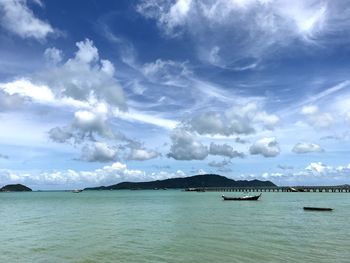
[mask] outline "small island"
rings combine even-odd
[[[5,186],[1,188],[0,187],[0,192],[31,192],[32,190],[32,189],[24,185],[20,184],[10,184]]]
[[[238,180],[238,181],[222,176],[215,174],[204,174],[202,175],[197,175],[188,177],[178,178],[173,178],[169,179],[146,182],[123,182],[118,184],[107,186],[103,186],[88,188],[83,189],[86,190],[122,190],[126,189],[133,190],[160,189],[181,189],[192,188],[215,187],[275,187],[277,186],[270,181],[250,180],[252,181],[242,180]]]

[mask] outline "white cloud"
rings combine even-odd
[[[65,143],[70,142],[71,139],[74,138],[74,135],[70,127],[55,127],[51,129],[50,129],[48,133],[51,140],[58,143]]]
[[[144,171],[135,169],[129,169],[126,164],[116,162],[112,164],[92,171],[77,171],[69,169],[70,170],[56,171],[47,171],[39,173],[31,173],[20,171],[4,170],[0,170],[0,179],[3,184],[16,183],[22,183],[28,185],[34,185],[38,186],[43,185],[48,186],[48,185],[61,187],[61,189],[67,189],[71,185],[79,185],[84,187],[89,186],[110,185],[125,181],[134,182],[156,180],[179,177],[185,177],[186,175],[183,171],[179,170],[175,172],[167,172],[163,171],[148,173]]]
[[[224,160],[220,162],[212,161],[208,163],[209,166],[214,167],[221,168],[226,166],[230,164],[231,164],[231,162],[226,160]]]
[[[223,112],[205,112],[201,113],[189,120],[184,122],[184,126],[188,129],[196,132],[200,134],[219,135],[229,136],[235,134],[250,134],[259,129],[261,130],[265,129],[272,130],[279,123],[279,117],[273,114],[268,114],[259,103],[252,101],[245,104],[238,104]]]
[[[55,32],[51,25],[47,22],[41,20],[34,15],[33,11],[29,9],[27,5],[26,0],[0,0],[0,12],[1,16],[0,20],[1,26],[10,32],[19,36],[23,38],[34,38],[39,40],[43,40],[50,34]]]
[[[60,50],[54,47],[50,48],[47,48],[44,53],[45,58],[50,62],[54,64],[56,64],[60,63],[63,59],[63,52]]]
[[[151,150],[143,149],[131,149],[130,153],[127,157],[128,160],[136,160],[140,161],[149,160],[155,158],[159,156],[159,153],[155,151]]]
[[[324,175],[330,172],[332,172],[333,168],[324,164],[320,162],[316,162],[318,163],[311,163],[304,169],[314,175]]]
[[[90,141],[94,141],[97,139],[107,139],[122,140],[126,140],[125,136],[118,132],[113,130],[111,126],[108,122],[108,109],[106,105],[102,103],[97,105],[94,110],[89,111],[85,110],[79,110],[74,113],[74,118],[73,122],[69,125],[62,127],[55,127],[51,129],[48,133],[50,138],[54,141],[60,143],[81,143],[86,140]]]
[[[142,66],[141,70],[145,77],[154,82],[159,83],[170,85],[177,83],[177,84],[183,82],[182,78],[187,77],[191,75],[191,71],[186,66],[187,62],[179,62],[171,60],[166,60],[158,59],[154,62],[147,63]]]
[[[242,158],[244,157],[244,153],[240,152],[234,150],[233,147],[227,144],[216,144],[212,142],[210,145],[209,150],[209,154],[214,155],[224,156],[229,158],[233,158],[238,157]]]
[[[126,102],[123,91],[114,76],[114,65],[108,60],[99,59],[98,51],[91,40],[87,39],[76,43],[78,49],[74,57],[61,64],[56,65],[47,71],[36,74],[31,79],[27,78],[23,78],[5,83],[0,83],[0,89],[11,95],[17,94],[23,97],[30,98],[33,102],[37,102],[50,105],[63,106],[72,106],[78,108],[94,108],[97,104],[105,103],[112,107],[115,107],[121,110],[126,110]],[[53,59],[60,60],[61,56],[58,50],[53,48],[45,51],[46,55]]]
[[[268,138],[263,138],[257,141],[251,146],[249,150],[252,155],[257,155],[259,154],[264,156],[265,157],[273,157],[277,156],[280,152],[279,144],[278,143],[274,137],[266,137]]]
[[[114,110],[114,116],[129,121],[131,121],[151,124],[166,129],[171,130],[175,128],[178,124],[178,122],[174,120],[164,118],[160,116],[156,116],[159,114],[157,113],[151,114],[138,111],[136,110],[130,109],[126,112],[118,110]]]
[[[171,35],[176,34],[175,29],[179,26],[185,23],[185,19],[186,19],[190,10],[190,5],[191,7],[192,0],[178,0],[172,4],[168,5],[165,1],[150,0],[152,1],[141,1],[137,7],[137,11],[146,16],[146,17],[155,18],[158,20],[158,26],[163,27],[167,34]]]
[[[6,83],[0,83],[0,89],[1,89],[5,92],[10,95],[18,95],[25,98],[28,98],[36,102],[47,104],[53,103],[55,101],[55,97],[53,93],[49,87],[45,85],[36,85],[26,79],[20,79],[15,81]]]
[[[17,94],[10,95],[7,93],[1,90],[1,83],[0,86],[0,112],[2,111],[13,110],[19,108],[23,105],[24,101],[22,97]]]
[[[72,125],[75,128],[81,131],[85,136],[92,136],[94,132],[102,137],[111,138],[115,137],[107,123],[108,114],[107,113],[107,108],[102,104],[93,111],[87,111],[83,110],[75,112],[74,117],[74,121]]]
[[[301,112],[306,118],[307,122],[311,125],[317,128],[329,128],[335,121],[333,115],[329,113],[325,112],[321,112],[317,106],[313,105],[310,105],[302,107]]]
[[[117,156],[118,151],[114,148],[103,142],[93,142],[95,143],[86,144],[82,149],[82,154],[81,159],[85,161],[92,162],[109,162],[115,160]]]
[[[302,143],[298,143],[293,147],[292,151],[295,153],[300,154],[314,152],[322,152],[325,150],[318,145],[313,143],[309,143],[301,142]]]
[[[243,1],[237,0],[212,0],[200,1],[180,0],[171,2],[162,0],[143,0],[137,6],[137,11],[147,18],[155,20],[159,28],[169,37],[178,37],[184,33],[190,36],[197,47],[200,58],[205,60],[214,65],[225,66],[231,66],[241,57],[258,57],[277,47],[284,47],[297,40],[308,44],[312,44],[332,30],[341,30],[344,26],[345,18],[330,19],[338,14],[339,10],[329,7],[326,1],[302,0],[289,1],[277,0],[247,0]]]
[[[99,58],[98,50],[97,49],[94,45],[92,41],[88,39],[84,40],[86,41],[77,42],[76,45],[78,47],[78,51],[75,53],[75,57],[74,60],[82,62],[82,64],[89,64],[93,62],[96,62]]]
[[[48,110],[59,108],[63,109],[64,113],[74,113],[73,121],[66,126],[53,128],[48,132],[51,139],[56,142],[63,143],[80,143],[85,141],[85,139],[92,141],[104,139],[124,139],[124,136],[113,130],[110,124],[110,119],[114,116],[112,111],[117,110],[122,111],[126,109],[126,103],[123,91],[114,76],[115,72],[113,64],[107,60],[100,59],[98,51],[91,40],[87,39],[76,43],[78,48],[74,57],[69,59],[65,62],[61,64],[62,56],[60,51],[54,48],[46,49],[45,55],[54,62],[46,72],[41,72],[32,76],[30,79],[19,79],[5,83],[0,83],[0,95],[5,94],[6,102],[2,96],[0,101],[7,105],[13,100],[18,97],[31,104],[41,104],[47,106]],[[89,157],[84,159],[94,159]]]
[[[248,179],[255,178],[266,180],[271,180],[279,185],[304,185],[338,185],[347,183],[349,179],[350,169],[350,164],[344,166],[340,166],[336,167],[327,165],[321,162],[314,162],[309,164],[303,169],[298,171],[294,171],[288,167],[282,172],[265,172],[261,174],[244,174],[240,175],[240,179]]]
[[[314,105],[306,105],[308,106],[304,106],[301,111],[302,114],[306,115],[310,115],[317,114],[319,111],[318,107]]]
[[[69,97],[76,100],[89,102],[92,104],[97,101],[106,103],[114,107],[125,109],[126,105],[125,99],[122,88],[120,86],[114,76],[114,66],[110,61],[101,59],[99,57],[98,51],[91,40],[87,39],[76,43],[78,49],[73,58],[69,59],[62,65],[57,66],[51,71],[39,75],[41,82],[45,82],[50,87],[57,97]]]
[[[171,135],[172,144],[170,150],[170,151],[167,155],[168,157],[173,158],[177,160],[201,160],[205,159],[208,155],[208,148],[201,143],[197,141],[194,135],[184,130],[179,129],[175,129]]]
[[[189,121],[190,129],[195,131],[199,133],[200,134],[208,134],[212,135],[219,134],[228,135],[230,134],[230,130],[225,120],[223,115],[218,112],[204,112],[194,117]]]

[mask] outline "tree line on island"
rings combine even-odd
[[[187,177],[179,178],[175,178],[145,182],[123,182],[116,184],[108,186],[104,186],[85,188],[84,190],[135,190],[158,189],[180,189],[193,188],[216,187],[276,187],[276,185],[270,181],[250,180],[237,180],[230,179],[226,177],[214,174],[204,174],[202,175],[198,175]]]
[[[185,189],[194,188],[217,187],[276,187],[276,185],[270,181],[250,180],[237,180],[230,179],[226,177],[214,174],[205,174],[201,175],[197,175],[188,177],[176,178],[144,182],[123,182],[115,184],[108,186],[103,186],[86,188],[83,190],[136,190],[159,189]],[[0,192],[28,192],[33,190],[28,187],[21,184],[10,184],[0,188]]]
[[[0,192],[31,192],[32,190],[32,189],[24,185],[20,184],[11,184],[7,185],[3,186],[5,187],[0,188]]]

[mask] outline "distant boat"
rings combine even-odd
[[[189,192],[205,192],[205,189],[203,188],[187,188],[185,189],[184,190],[184,191]]]
[[[331,211],[334,209],[332,208],[316,207],[303,207],[304,210],[313,211]]]
[[[305,190],[301,188],[297,188],[289,187],[289,190],[292,192],[305,192]]]
[[[223,195],[222,196],[223,200],[241,201],[255,201],[259,199],[261,195],[260,193],[259,195],[253,196],[245,195],[247,196],[239,197],[227,197]]]
[[[72,190],[73,193],[79,193],[83,191],[84,190],[78,189]]]

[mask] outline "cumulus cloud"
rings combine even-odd
[[[40,19],[36,17],[32,10],[31,11],[27,5],[27,0],[0,0],[0,12],[1,16],[0,21],[0,25],[5,29],[12,33],[17,35],[22,38],[34,38],[40,40],[45,39],[49,34],[53,34],[55,31],[51,25],[47,22]]]
[[[127,181],[136,182],[141,181],[160,180],[169,178],[182,177],[187,176],[184,172],[180,170],[173,172],[158,171],[158,172],[147,173],[143,170],[129,169],[126,164],[116,162],[112,164],[92,171],[77,171],[69,169],[70,170],[56,171],[47,171],[39,173],[31,173],[20,171],[4,170],[0,170],[0,179],[4,184],[15,183],[22,183],[28,185],[55,185],[66,188],[69,185],[83,185],[88,186],[107,185]]]
[[[201,134],[218,135],[216,134],[227,136],[238,134],[249,134],[253,133],[258,129],[266,129],[271,130],[278,124],[279,120],[278,115],[270,114],[263,110],[262,105],[256,102],[250,102],[245,104],[233,106],[233,107],[224,112],[204,112],[199,114],[188,121],[184,122],[184,126],[191,130]]]
[[[128,156],[127,157],[128,160],[136,160],[140,161],[149,160],[158,157],[160,154],[157,152],[152,150],[144,149],[131,149],[131,150]]]
[[[44,53],[45,58],[50,62],[54,64],[56,64],[60,63],[63,59],[63,52],[60,50],[54,47],[50,48],[47,48]]]
[[[108,60],[100,59],[98,51],[91,40],[87,39],[83,41],[75,43],[78,49],[73,58],[69,59],[63,64],[56,67],[51,71],[44,74],[40,75],[40,81],[48,83],[47,84],[58,97],[69,97],[75,100],[93,102],[97,100],[108,103],[109,105],[124,109],[126,108],[126,104],[122,88],[120,86],[114,76],[115,69],[112,63]]]
[[[117,156],[118,152],[116,148],[112,147],[107,144],[103,142],[93,142],[95,143],[86,144],[82,149],[82,154],[81,159],[85,161],[92,162],[109,162],[115,160]]]
[[[76,43],[78,49],[74,57],[69,59],[64,63],[51,67],[49,71],[38,73],[30,78],[23,78],[5,83],[0,83],[0,89],[8,94],[12,95],[16,94],[22,97],[31,99],[34,102],[50,105],[69,106],[77,108],[93,108],[99,104],[103,104],[123,110],[126,110],[126,101],[122,89],[114,76],[114,66],[110,61],[101,59],[99,57],[98,51],[91,40],[87,39]],[[46,52],[47,56],[57,56],[53,59],[59,59],[59,54],[53,55],[54,51]]]
[[[170,158],[173,158],[177,160],[201,160],[205,159],[208,155],[208,148],[201,143],[196,140],[195,136],[187,131],[180,129],[175,129],[171,135],[172,144],[170,150],[170,152],[166,155]]]
[[[157,59],[157,61],[144,64],[141,70],[145,77],[152,81],[159,83],[167,84],[182,83],[182,78],[191,75],[191,71],[187,67],[186,62],[179,62],[168,60]]]
[[[55,127],[48,131],[49,138],[58,143],[80,143],[88,141],[91,142],[105,140],[126,140],[125,136],[114,130],[111,124],[111,119],[115,116],[114,111],[124,112],[127,108],[123,91],[115,77],[115,69],[113,64],[109,60],[100,59],[99,53],[93,42],[88,39],[76,43],[77,50],[74,56],[63,62],[62,52],[54,48],[46,49],[45,56],[52,61],[53,65],[48,68],[46,72],[40,72],[25,79],[23,78],[17,79],[10,82],[0,83],[0,104],[1,108],[7,108],[14,104],[20,99],[34,105],[39,104],[44,105],[49,110],[60,108],[64,109],[65,112],[74,113],[72,121],[64,126],[60,127]],[[101,157],[101,158],[88,155],[84,160],[107,160],[109,156]],[[100,148],[94,148],[90,147],[88,152],[94,152],[92,149],[98,150]]]
[[[314,152],[322,152],[325,150],[318,145],[313,143],[300,142],[302,143],[298,143],[293,147],[292,151],[295,153],[300,154]]]
[[[92,111],[82,110],[74,112],[74,118],[71,124],[66,126],[60,127],[54,127],[48,131],[49,138],[58,143],[81,143],[87,140],[90,141],[95,141],[98,139],[108,139],[123,140],[127,140],[127,138],[119,132],[113,130],[108,123],[108,113],[106,105],[100,104]]]
[[[22,106],[24,102],[24,99],[20,96],[17,94],[13,94],[11,95],[1,90],[1,85],[0,87],[0,112],[2,111],[13,110],[18,108]]]
[[[238,157],[242,158],[244,157],[244,153],[234,150],[233,147],[227,144],[216,144],[212,142],[210,145],[209,150],[209,154],[214,155],[224,156],[229,158],[233,158]]]
[[[117,137],[116,135],[110,128],[107,124],[108,113],[105,106],[101,105],[101,107],[96,108],[95,111],[87,111],[83,110],[75,112],[74,116],[74,120],[72,126],[74,128],[81,132],[82,137],[93,137],[93,134],[96,134],[104,138],[108,138],[112,139]]]
[[[224,160],[219,162],[215,161],[212,161],[208,163],[209,166],[214,167],[221,168],[226,166],[230,164],[231,164],[231,162],[226,160]]]
[[[69,59],[63,64],[59,64],[53,67],[48,71],[37,74],[30,79],[18,79],[14,81],[5,83],[0,83],[0,89],[11,95],[16,94],[23,97],[30,98],[33,102],[37,102],[45,104],[68,105],[80,108],[93,107],[97,104],[102,103],[124,110],[126,109],[126,103],[123,91],[114,76],[114,65],[108,60],[99,59],[98,51],[91,40],[87,39],[77,43],[78,50],[73,58]],[[47,52],[48,56],[53,56],[52,51]],[[55,57],[56,60],[60,57]]]
[[[319,106],[312,105],[308,105],[301,108],[301,114],[305,116],[308,123],[313,126],[317,128],[329,128],[334,122],[334,118],[332,114],[325,112],[321,112],[318,107]]]
[[[307,171],[315,175],[323,175],[332,171],[334,169],[330,166],[328,166],[322,163],[322,162],[319,162],[315,163],[311,163],[304,169]]]
[[[251,146],[249,150],[252,155],[261,155],[265,157],[274,157],[278,155],[279,155],[280,151],[279,145],[275,138],[273,137],[266,137],[268,138],[263,138],[259,140],[258,140]]]
[[[14,81],[5,83],[0,83],[0,89],[4,92],[9,95],[15,95],[22,98],[31,100],[31,101],[44,104],[51,104],[55,102],[55,97],[52,91],[48,86],[44,85],[37,85],[26,79],[19,79]]]
[[[281,169],[285,171],[277,172],[264,172],[260,174],[241,174],[238,178],[245,179],[255,179],[270,180],[279,185],[320,185],[320,181],[324,185],[331,185],[344,184],[348,183],[350,171],[350,164],[342,166],[333,166],[325,164],[321,162],[312,162],[303,169],[299,170],[291,169]]]
[[[52,141],[59,143],[64,143],[69,142],[73,137],[74,139],[74,135],[70,127],[54,127],[48,131],[49,137]]]

